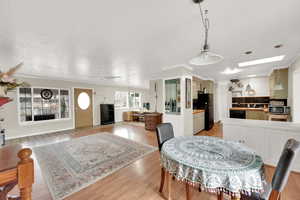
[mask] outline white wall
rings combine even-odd
[[[186,109],[185,104],[185,97],[186,93],[185,89],[185,79],[188,78],[192,80],[192,75],[190,75],[184,71],[183,71],[181,75],[182,76],[176,76],[164,79],[163,80],[163,102],[165,102],[165,94],[166,92],[165,87],[165,83],[164,85],[165,80],[174,79],[180,78],[180,88],[181,110],[180,114],[169,114],[164,112],[163,118],[163,122],[169,122],[173,125],[175,137],[187,135],[193,136],[193,122],[192,105],[190,109]],[[163,104],[163,111],[165,110],[164,103]],[[191,96],[191,103],[192,101],[192,94]],[[193,87],[191,83],[191,90],[192,88]]]
[[[181,95],[182,100],[183,104],[182,111],[183,109],[184,119],[184,135],[189,136],[193,135],[193,99],[192,90],[193,92],[193,86],[192,82],[193,78],[191,75],[186,75],[182,77],[183,83],[181,86],[182,92],[183,90],[183,95]],[[190,102],[191,100],[191,108],[186,108],[186,78],[190,79],[191,81],[191,97]]]
[[[215,82],[216,88],[215,97],[216,95],[215,101],[216,99],[215,106],[215,114],[216,118],[215,121],[217,121],[225,119],[229,117],[229,108],[231,107],[232,101],[232,96],[231,92],[228,91],[228,82],[217,82],[216,84]]]
[[[292,118],[293,122],[300,122],[300,57],[290,66],[289,73],[289,79],[292,79],[288,81],[293,83],[291,85],[291,86],[289,90],[289,105],[291,106],[292,114]]]
[[[293,90],[293,121],[296,122],[300,122],[300,72],[295,72],[294,75],[294,80],[293,80],[295,88],[294,86]]]
[[[246,88],[249,83],[250,85],[256,92],[255,96],[270,96],[269,83],[269,77],[267,76],[263,77],[257,77],[242,79],[239,81],[244,85],[243,90],[243,96],[248,96],[247,91],[246,93]]]
[[[9,103],[4,106],[1,111],[0,116],[5,118],[4,126],[7,130],[6,138],[11,138],[22,137],[30,135],[41,134],[60,130],[71,129],[75,127],[74,124],[73,112],[71,115],[71,119],[65,120],[46,121],[29,125],[24,125],[19,123],[18,119],[17,98],[17,91],[12,91],[8,95],[15,100]],[[73,94],[72,87],[85,88],[94,88],[94,125],[100,124],[100,103],[114,103],[114,97],[115,91],[127,91],[132,90],[137,91],[142,93],[142,102],[149,102],[149,89],[139,89],[124,87],[115,87],[95,85],[80,83],[71,82],[65,81],[59,81],[36,79],[29,79],[19,78],[19,79],[27,82],[33,87],[42,87],[65,88],[69,88],[71,91],[71,112],[73,109]],[[120,110],[116,109],[115,114],[115,118],[116,122],[122,121],[122,113],[128,109],[122,109]]]
[[[152,112],[156,111],[162,113],[163,111],[163,80],[161,79],[157,79],[159,80],[151,80],[150,83],[149,99],[150,105],[150,109]],[[156,89],[157,93],[155,93],[155,83],[156,85]],[[156,98],[156,94],[157,96],[157,101]],[[156,107],[155,109],[155,105],[156,103]]]
[[[183,83],[184,79],[180,76],[175,76],[177,77],[172,77],[165,79],[163,79],[163,101],[164,102],[167,100],[165,99],[167,90],[165,84],[165,80],[174,79],[180,79],[180,100],[181,98],[180,105],[181,110],[180,114],[166,113],[165,110],[165,104],[163,103],[163,112],[164,110],[163,118],[163,122],[166,123],[171,123],[173,126],[174,133],[175,137],[182,136],[185,134],[185,130],[184,129],[185,126],[184,121],[185,123],[184,116],[184,112],[183,107],[184,109],[183,98],[184,97],[183,90]]]

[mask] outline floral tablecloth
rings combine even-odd
[[[164,168],[178,179],[187,182],[192,185],[201,187],[202,190],[210,192],[218,193],[222,192],[227,193],[233,196],[238,196],[242,193],[249,194],[252,192],[263,192],[265,182],[264,173],[263,162],[260,156],[256,155],[253,151],[242,144],[213,137],[201,136],[183,136],[174,138],[164,143],[161,153],[161,162]]]

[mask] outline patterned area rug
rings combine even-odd
[[[137,160],[150,153],[155,151],[157,148],[148,145],[142,144],[107,133],[97,134],[73,139],[69,141],[38,147],[33,148],[35,153],[43,174],[53,198],[54,199],[62,199],[88,186]]]

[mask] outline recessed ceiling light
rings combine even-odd
[[[241,67],[245,67],[249,66],[262,64],[267,63],[275,62],[280,61],[284,59],[285,55],[280,55],[282,56],[277,56],[273,57],[260,59],[244,62],[239,63],[238,66]]]
[[[280,48],[284,46],[281,44],[277,44],[279,45],[275,45],[274,48]]]
[[[246,51],[245,54],[248,55],[254,53],[251,51]]]
[[[238,73],[242,71],[241,69],[236,68],[232,69],[230,68],[226,68],[222,73],[221,71],[222,74],[229,75]]]
[[[252,78],[258,76],[256,75],[249,75],[246,77]]]

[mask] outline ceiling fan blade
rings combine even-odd
[[[14,67],[8,70],[10,71],[6,72],[7,77],[8,76],[12,76],[16,71],[20,69],[23,64],[23,62],[20,63]]]

